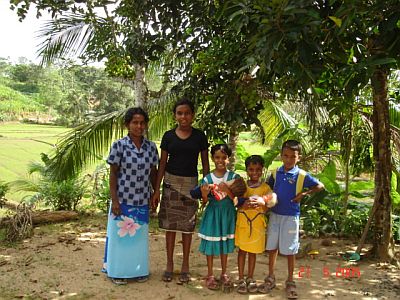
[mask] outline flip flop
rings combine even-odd
[[[127,283],[127,279],[121,278],[113,278],[111,279],[114,284],[119,285],[126,285]]]
[[[164,271],[163,275],[162,276],[162,280],[165,282],[171,282],[173,278],[173,272],[168,271]]]
[[[149,276],[142,276],[134,278],[134,281],[139,283],[143,283],[149,280]]]
[[[181,284],[189,283],[191,279],[190,279],[191,277],[189,272],[181,272],[178,279],[178,284],[179,284],[183,285]]]

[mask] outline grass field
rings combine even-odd
[[[0,123],[0,180],[8,182],[21,178],[28,177],[27,170],[29,162],[40,162],[40,153],[51,153],[53,146],[57,141],[69,129],[63,127],[44,125],[13,123]],[[250,133],[242,133],[240,137],[240,143],[246,150],[250,154],[258,154],[262,155],[267,148],[255,142]],[[8,192],[7,198],[14,201],[19,201],[25,194]],[[211,162],[211,169],[213,167]]]
[[[40,153],[50,153],[52,149],[52,145],[56,143],[57,139],[68,130],[67,128],[55,126],[30,124],[12,123],[0,123],[0,180],[8,182],[27,176],[27,168],[29,163],[35,161],[40,162]],[[8,193],[7,198],[11,200],[19,201],[23,195],[21,194]]]

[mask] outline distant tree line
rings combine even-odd
[[[75,126],[95,116],[126,108],[134,103],[132,88],[108,76],[103,69],[91,66],[83,66],[75,64],[70,60],[44,67],[40,66],[22,58],[16,63],[12,63],[8,59],[0,58],[0,121],[29,120],[33,121],[37,119],[49,120],[57,124],[67,126]]]

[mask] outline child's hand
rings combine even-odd
[[[277,197],[276,193],[272,192],[269,193],[263,196],[264,201],[267,208],[271,208],[275,206],[277,203]]]
[[[263,198],[258,196],[253,196],[249,198],[250,204],[251,207],[254,208],[260,208],[258,207],[264,208],[265,206],[265,202]]]
[[[304,192],[300,192],[302,193],[297,194],[295,198],[291,200],[293,201],[291,202],[300,203],[300,201],[305,197],[303,196],[308,195]]]
[[[210,191],[211,187],[206,183],[207,184],[203,184],[200,188],[202,196],[202,203],[204,204],[206,203],[208,199],[208,195]]]
[[[160,196],[160,192],[158,191],[156,191],[152,196],[150,202],[151,207],[152,211],[156,211],[157,208],[159,203]]]
[[[252,207],[251,205],[251,201],[248,197],[243,204],[242,207],[244,209],[248,209]]]
[[[221,182],[218,186],[220,192],[227,193],[231,192],[230,191],[229,187],[225,182]]]
[[[117,201],[112,201],[112,203],[111,210],[114,215],[117,216],[121,215],[122,212],[120,207],[120,203]]]

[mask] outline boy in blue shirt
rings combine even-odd
[[[281,157],[283,165],[274,172],[269,178],[268,183],[273,190],[277,195],[278,201],[276,206],[272,208],[268,224],[267,245],[266,249],[269,253],[269,275],[265,278],[264,283],[259,286],[258,292],[267,293],[275,287],[275,279],[274,270],[278,252],[287,257],[288,265],[288,278],[286,282],[286,291],[288,299],[297,299],[296,286],[293,277],[295,258],[299,248],[299,232],[300,202],[304,196],[320,191],[324,188],[323,184],[309,174],[299,168],[297,164],[300,159],[302,147],[298,141],[293,140],[289,140],[283,143],[281,151]]]

